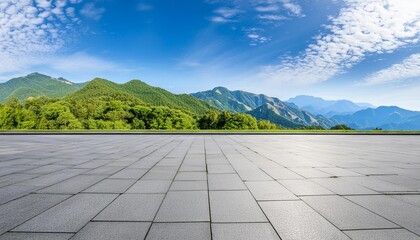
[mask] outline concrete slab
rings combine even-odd
[[[210,191],[210,205],[212,222],[267,222],[267,219],[252,196],[248,191]]]
[[[354,240],[367,240],[365,239],[374,240],[393,240],[397,239],[412,240],[420,240],[420,236],[418,236],[404,229],[378,229],[380,230],[374,229],[376,230],[367,230],[349,231],[345,231],[344,233]]]
[[[264,212],[280,236],[282,240],[295,239],[308,239],[306,240],[317,239],[333,240],[342,239],[349,239],[347,236],[307,205],[301,201],[274,201],[272,202],[268,201],[259,203]]]
[[[171,191],[167,193],[167,194],[156,216],[155,222],[183,222],[206,221],[210,221],[209,210],[208,195],[208,191]]]
[[[80,194],[74,196],[63,202],[51,208],[14,229],[13,231],[26,232],[58,232],[62,233],[69,232],[77,232],[98,213],[118,196],[114,194]]]
[[[349,230],[353,229],[355,230],[370,229],[393,228],[398,228],[399,226],[362,207],[342,197],[338,196],[312,196],[308,197],[301,197],[305,202],[333,224],[337,227],[342,230]]]
[[[127,190],[127,193],[166,193],[171,185],[171,181],[169,180],[139,180]]]
[[[151,224],[152,223],[138,222],[90,222],[82,229],[71,239],[76,240],[113,240],[117,239],[132,240],[144,239]]]
[[[100,182],[97,183],[83,191],[83,192],[90,193],[123,193],[132,185],[137,181],[134,179],[105,179]]]
[[[129,239],[134,236],[139,239],[250,239],[345,239],[418,239],[420,235],[420,151],[420,136],[309,135],[139,135],[135,134],[117,135],[70,135],[0,135],[0,239],[66,239],[70,237],[91,239],[100,238]]]
[[[43,212],[48,209],[70,197],[70,195],[61,195],[39,194],[30,194],[28,195],[8,203],[4,204],[0,206],[0,234],[10,230],[19,225]]]
[[[191,240],[198,240],[196,239],[205,240],[211,240],[210,223],[153,223],[153,224],[147,237],[146,240],[170,240],[174,239]]]
[[[153,221],[154,218],[163,199],[164,195],[162,194],[122,194],[113,202],[94,218],[94,220],[99,221]]]
[[[243,182],[239,177],[237,174],[208,174],[208,178],[209,188],[210,191],[215,190],[244,190],[247,188],[246,187]]]
[[[257,201],[276,200],[298,200],[299,198],[297,197],[283,186],[277,182],[275,181],[258,181],[254,182],[246,182],[246,184],[249,189]]]
[[[273,228],[269,223],[230,223],[224,224],[220,223],[212,224],[213,238],[215,240],[223,240],[227,239],[232,240],[258,240],[262,239],[267,240],[281,240]]]
[[[73,235],[74,234],[64,233],[16,233],[10,232],[9,233],[5,233],[5,234],[0,236],[0,240],[66,240],[70,239]]]

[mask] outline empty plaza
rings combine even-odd
[[[383,135],[153,135],[130,134],[126,135],[0,135],[0,239],[203,239],[251,239],[420,239],[420,136]]]

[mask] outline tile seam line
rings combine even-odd
[[[115,200],[119,198],[123,193],[115,193],[113,194],[117,195],[112,201],[103,208],[94,216],[85,224],[76,232],[74,236],[72,236],[69,240],[74,238],[79,231],[85,227],[96,217],[105,209],[112,204]],[[140,160],[143,158],[148,156],[158,150],[160,149],[158,148],[155,149],[155,150],[143,157],[138,160]],[[115,174],[125,169],[126,168],[124,168],[119,171],[115,173],[113,174]],[[150,171],[151,167],[147,172],[143,174],[143,176],[149,171]],[[174,141],[174,139],[170,141],[168,142],[170,143]],[[152,146],[154,143],[154,142],[150,145],[148,146]],[[135,184],[134,182],[130,187]],[[77,194],[81,194],[83,193],[79,193]],[[77,195],[76,193],[74,196]],[[91,194],[93,193],[88,193]],[[141,180],[141,177],[140,178]],[[149,227],[150,229],[150,226]]]
[[[168,189],[164,195],[160,204],[153,218],[152,222],[149,227],[144,238],[146,240],[151,230],[152,226],[155,222],[157,216],[169,191],[172,185],[175,180],[177,173],[178,175],[179,170],[185,159],[188,153],[196,138],[197,137],[193,137],[191,142],[189,146],[187,151],[186,151],[178,168],[175,175],[171,181],[171,183],[168,188]],[[155,164],[152,168],[168,155],[180,145],[183,145],[181,144],[185,142],[189,143],[186,141],[190,139],[188,138],[183,139],[178,137],[178,138],[183,140],[179,142],[179,143],[160,160]]]
[[[225,153],[220,147],[219,143],[217,141],[213,140],[216,144],[222,153],[224,157],[225,157],[232,167],[235,172],[241,180],[245,186],[247,191],[249,192],[260,210],[265,217],[267,221],[270,225],[279,238],[281,240],[282,240],[282,238],[279,233],[274,226],[258,202],[255,197],[249,189],[247,185],[244,182],[239,176],[239,175],[234,167],[227,157]],[[233,147],[236,151],[237,151],[237,149]],[[268,175],[268,176],[272,177],[269,175]],[[243,156],[242,153],[241,155]],[[248,157],[247,159],[249,160]]]

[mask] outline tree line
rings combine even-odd
[[[214,129],[237,130],[279,129],[280,127],[266,120],[258,120],[248,114],[234,113],[212,109],[203,114],[199,115],[182,109],[177,109],[161,106],[154,106],[127,100],[118,100],[108,97],[100,97],[89,99],[78,99],[70,98],[58,99],[43,97],[28,99],[21,103],[17,97],[12,97],[3,104],[0,104],[0,129],[6,130],[19,129],[36,130],[34,129],[46,130],[50,129],[53,130],[102,129],[107,130],[116,129],[126,130],[131,129],[158,129],[175,130]]]

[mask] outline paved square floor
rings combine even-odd
[[[0,135],[0,239],[177,239],[181,240],[230,239],[247,240],[258,239],[420,239],[420,136],[270,135],[47,135],[19,136],[15,135]]]

